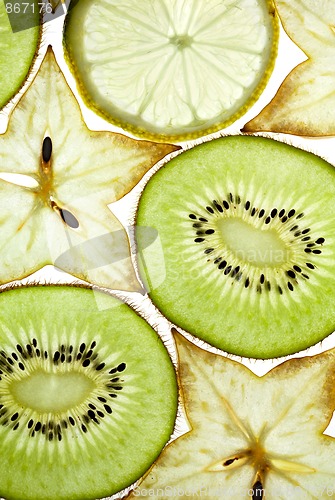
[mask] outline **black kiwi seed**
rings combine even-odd
[[[213,200],[213,203],[215,207],[218,211],[222,213],[223,211],[223,209],[221,205],[215,200]]]

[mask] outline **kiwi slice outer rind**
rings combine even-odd
[[[267,359],[290,355],[316,344],[335,330],[335,310],[333,306],[335,250],[334,233],[329,215],[335,211],[335,170],[333,166],[313,154],[269,138],[248,136],[228,136],[204,143],[180,154],[165,164],[149,180],[142,192],[137,208],[136,227],[149,227],[158,232],[161,256],[154,252],[146,259],[145,239],[141,230],[137,229],[136,236],[139,273],[152,301],[165,316],[178,327],[228,353],[250,358]],[[295,227],[294,218],[301,229],[290,233],[299,252],[299,262],[303,262],[303,268],[297,271],[287,267],[281,274],[284,285],[271,288],[261,271],[253,286],[246,285],[246,276],[241,277],[239,289],[239,269],[233,277],[234,268],[229,269],[225,291],[231,290],[225,297],[220,282],[229,266],[219,268],[220,262],[213,259],[205,236],[196,234],[198,230],[203,231],[204,227],[195,228],[193,224],[207,225],[200,220],[208,216],[219,217],[224,210],[223,199],[229,202],[229,188],[221,186],[217,172],[223,177],[233,174],[230,184],[234,197],[241,193],[240,188],[251,194],[261,206],[255,205],[255,219],[262,215],[259,225],[264,223],[270,213],[261,214],[263,208],[267,210],[280,199],[279,190],[286,190],[290,210],[296,210],[291,223],[285,215],[282,222],[290,223],[290,230]],[[263,162],[262,174],[269,182],[265,185],[254,175],[253,163]],[[294,203],[292,172],[296,183],[300,185],[298,200]],[[322,203],[309,199],[322,188]],[[197,194],[197,183],[205,183],[205,196]],[[262,312],[249,306],[257,300],[262,300]],[[321,225],[310,215],[316,210],[321,217]],[[245,292],[252,287],[252,299],[245,299]],[[239,172],[240,165],[247,174],[245,180]],[[282,184],[278,184],[276,175],[284,175]],[[262,191],[267,202],[262,208]],[[220,204],[220,210],[213,204],[214,200]],[[282,302],[277,307],[277,294]],[[198,259],[204,262],[198,268]],[[305,206],[305,198],[311,205]],[[240,292],[244,298],[238,301]],[[305,213],[299,210],[304,205]],[[312,281],[314,288],[308,288]],[[212,214],[205,209],[209,206]]]
[[[83,67],[84,67],[83,61],[84,51],[83,47],[74,57],[74,52],[69,41],[69,30],[70,22],[73,23],[72,33],[76,33],[82,27],[87,9],[78,10],[80,0],[71,0],[68,12],[65,19],[63,35],[64,57],[72,74],[76,80],[76,85],[81,97],[88,108],[92,109],[95,113],[114,125],[121,128],[129,133],[144,139],[162,143],[169,142],[175,143],[187,141],[212,134],[227,127],[233,123],[246,113],[251,106],[257,101],[263,92],[269,80],[275,65],[278,50],[279,30],[279,20],[272,0],[264,0],[268,7],[270,21],[273,34],[271,50],[269,54],[268,63],[262,77],[259,81],[256,87],[245,103],[239,109],[226,119],[194,131],[174,134],[154,132],[143,126],[136,125],[128,121],[106,111],[91,98],[85,84],[78,76],[81,72],[75,59],[79,58]]]
[[[48,354],[52,353],[51,364],[57,365],[66,364],[66,360],[61,361],[60,356],[83,354],[76,367],[85,359],[87,349],[82,348],[87,332],[78,333],[78,329],[85,329],[94,316],[91,327],[99,350],[99,343],[106,357],[115,358],[109,377],[124,377],[110,383],[116,387],[106,390],[115,395],[112,400],[100,392],[95,394],[95,417],[100,423],[84,421],[83,405],[78,406],[82,409],[69,422],[60,429],[62,440],[52,427],[53,438],[49,441],[48,434],[38,422],[30,425],[33,412],[25,407],[9,411],[10,395],[0,392],[0,436],[2,455],[0,466],[0,495],[7,499],[20,500],[62,500],[73,499],[92,500],[114,494],[129,486],[143,475],[157,457],[173,433],[178,401],[178,394],[176,373],[168,353],[155,331],[136,312],[116,298],[85,286],[46,285],[38,286],[11,287],[0,293],[1,383],[17,377],[12,373],[16,367],[19,375],[25,372],[18,368],[19,364],[26,365],[26,370],[31,370],[33,361],[43,359],[43,351],[36,353],[47,337],[49,344]],[[80,344],[70,352],[66,347],[54,349],[55,344],[65,343],[66,335],[71,329]],[[89,354],[92,363],[98,364],[95,368],[98,378],[105,369],[98,357],[94,359],[94,348],[91,344],[93,354]],[[136,387],[137,369],[139,375],[146,375],[147,386],[143,389]],[[99,435],[100,430],[114,414],[115,421],[108,433]],[[120,433],[120,423],[128,411],[133,411],[133,422],[125,417],[125,430]],[[110,443],[114,440],[120,451],[118,456]],[[84,441],[75,450],[74,446],[82,435]],[[65,317],[69,321],[60,328],[56,327]],[[15,442],[20,430],[23,441]],[[41,416],[42,423],[49,415],[45,412]],[[132,366],[133,373],[127,378],[127,371]],[[31,339],[33,322],[35,327],[35,335]],[[63,452],[58,454],[57,450],[63,443]],[[7,405],[8,418],[3,413]],[[141,403],[141,398],[150,404],[145,405]],[[124,327],[125,333],[116,337]],[[128,360],[120,363],[120,356]],[[144,352],[146,360],[139,359]],[[97,415],[100,411],[104,412],[104,417]],[[17,422],[23,423],[13,430]],[[116,404],[123,397],[123,404]],[[111,351],[105,351],[109,343]],[[148,422],[147,414],[152,422],[152,426]],[[87,411],[92,413],[92,405]],[[159,377],[162,383],[157,386]],[[123,390],[117,388],[122,384]]]
[[[14,86],[14,89],[9,92],[3,92],[3,96],[0,100],[0,110],[4,108],[18,93],[24,87],[34,70],[35,65],[38,54],[39,48],[41,44],[43,35],[43,14],[42,12],[36,17],[36,21],[38,21],[38,30],[35,25],[28,29],[32,30],[36,30],[37,34],[34,38],[34,42],[35,50],[31,52],[29,57],[30,63],[25,75],[20,80],[18,84]],[[29,3],[28,10],[33,5],[38,6],[34,8],[40,9],[37,0],[32,0],[34,1]],[[16,32],[19,37],[19,33],[21,32]],[[21,3],[20,6],[21,9]]]

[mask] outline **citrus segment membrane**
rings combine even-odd
[[[40,33],[40,18],[38,2],[33,0],[28,3],[0,1],[0,109],[17,93],[27,76],[35,55],[39,41]],[[9,16],[15,16],[15,21],[21,28],[19,31],[13,32]]]
[[[276,53],[278,29],[272,2],[265,0],[209,0],[204,3],[197,0],[152,0],[145,2],[111,0],[80,0],[67,16],[64,37],[65,48],[68,61],[86,103],[109,120],[133,133],[160,141],[177,139],[184,140],[220,129],[236,120],[260,95],[272,70]]]
[[[18,500],[86,500],[92,500],[113,494],[126,487],[136,480],[148,469],[172,434],[177,407],[177,385],[173,365],[163,344],[151,327],[126,305],[109,296],[83,288],[50,286],[14,289],[0,294],[0,444],[1,450],[0,473],[0,496]]]
[[[168,445],[131,498],[150,496],[151,491],[160,491],[159,498],[205,496],[213,500],[217,498],[248,499],[284,499],[288,498],[305,499],[333,497],[335,480],[333,461],[335,450],[335,438],[322,434],[329,423],[334,409],[335,350],[317,356],[290,360],[280,365],[265,376],[259,378],[242,365],[227,358],[206,352],[177,335],[176,339],[180,364],[180,376],[186,412],[192,430]]]
[[[138,254],[143,257],[138,262],[143,282],[150,284],[149,296],[168,319],[194,335],[221,349],[237,355],[259,358],[269,358],[282,356],[302,350],[320,341],[333,331],[335,326],[334,290],[335,236],[333,215],[335,208],[335,169],[317,156],[279,142],[259,137],[236,136],[214,140],[184,152],[169,162],[154,174],[145,187],[139,202],[136,225],[154,228],[157,232],[161,243],[160,256],[145,258],[145,236],[139,230],[137,234]]]
[[[169,145],[159,145],[144,141],[136,141],[118,134],[90,131],[84,123],[77,103],[56,63],[53,52],[49,49],[35,80],[14,110],[6,134],[0,137],[0,220],[1,234],[0,259],[2,263],[0,270],[0,284],[24,277],[47,264],[55,264],[61,269],[79,278],[105,287],[136,291],[141,289],[132,266],[127,233],[106,205],[119,199],[132,189],[142,177],[158,160],[177,148]]]

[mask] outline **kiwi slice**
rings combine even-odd
[[[335,272],[335,229],[333,217],[335,210],[335,168],[315,155],[291,146],[262,137],[234,136],[214,140],[196,147],[177,156],[154,174],[146,185],[139,202],[136,225],[154,227],[160,238],[161,247],[158,243],[150,253],[145,248],[145,232],[137,231],[140,273],[154,303],[172,322],[214,346],[233,354],[256,358],[269,358],[287,355],[309,347],[326,337],[335,329]]]
[[[157,457],[173,431],[177,405],[177,390],[174,368],[164,345],[150,326],[126,305],[114,298],[88,289],[65,286],[14,288],[0,295],[0,496],[10,499],[27,500],[95,499],[110,495],[128,486],[140,477]]]
[[[40,6],[37,0],[33,0],[29,2],[7,1],[0,1],[0,109],[15,95],[23,84],[33,63],[40,37],[41,26],[40,23]]]

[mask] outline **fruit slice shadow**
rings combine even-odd
[[[138,231],[137,237],[140,274],[154,303],[167,318],[180,327],[212,345],[232,354],[256,358],[272,358],[287,355],[310,347],[334,331],[335,327],[335,236],[335,226],[333,216],[335,212],[335,170],[333,166],[314,155],[283,143],[261,137],[231,136],[208,142],[178,155],[155,173],[146,185],[139,201],[136,226],[152,227],[158,234],[158,242],[155,247],[147,248],[145,235]]]
[[[129,486],[145,473],[169,440],[174,428],[177,409],[178,395],[175,371],[165,346],[148,324],[126,305],[114,298],[90,289],[65,286],[14,288],[0,294],[0,446],[1,450],[0,473],[0,497],[16,500],[92,500],[113,494]]]
[[[253,499],[320,498],[334,495],[335,474],[333,464],[335,449],[335,438],[323,434],[332,416],[334,405],[335,350],[317,356],[288,360],[260,378],[240,364],[225,357],[209,353],[188,342],[179,334],[175,335],[180,363],[179,372],[186,410],[191,430],[168,446],[130,498],[149,496],[152,491],[160,492],[160,498],[202,496],[212,499],[219,498]]]
[[[135,276],[131,261],[127,233],[108,208],[108,204],[121,198],[138,182],[151,166],[177,147],[136,141],[124,136],[108,132],[94,132],[89,130],[84,123],[77,103],[56,63],[52,50],[49,48],[38,74],[12,114],[7,132],[0,139],[0,221],[1,235],[0,258],[2,263],[0,271],[0,284],[22,278],[47,264],[55,264],[63,270],[79,278],[106,287],[127,290],[139,290],[140,286]]]
[[[99,0],[93,3],[89,0],[73,0],[71,4],[64,31],[64,44],[67,61],[86,104],[109,121],[139,136],[162,142],[187,140],[205,135],[223,128],[236,120],[258,99],[271,74],[277,53],[278,27],[277,17],[271,0],[251,0],[223,1],[209,0],[203,5],[197,0],[162,1],[146,3],[133,0]]]

